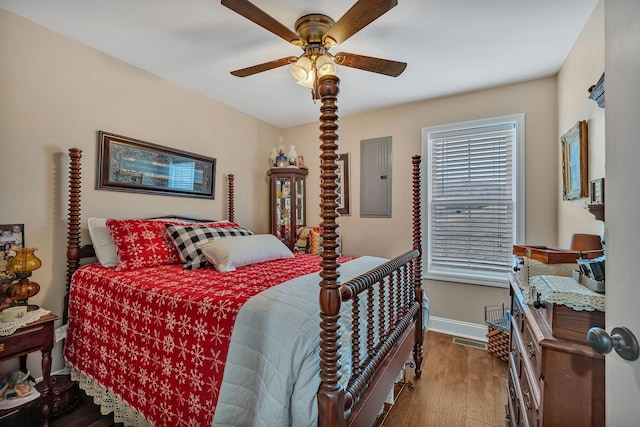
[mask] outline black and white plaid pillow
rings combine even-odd
[[[171,238],[178,251],[180,257],[183,263],[183,267],[188,270],[197,269],[206,266],[211,265],[204,256],[201,251],[197,246],[197,243],[218,238],[252,235],[255,234],[250,229],[239,227],[210,227],[186,226],[170,224],[165,224]]]

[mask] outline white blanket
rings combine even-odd
[[[294,279],[272,288],[250,299],[239,312],[233,331],[222,384],[213,422],[213,426],[262,426],[266,427],[313,426],[317,425],[317,404],[316,395],[320,384],[319,373],[319,306],[318,299],[320,275],[316,273]],[[340,282],[345,282],[387,261],[386,259],[366,256],[346,263],[340,267]],[[350,372],[350,336],[346,334],[343,327],[341,336],[343,376],[341,380],[346,381]],[[349,304],[343,304],[341,310],[343,326],[350,322]],[[425,298],[425,315],[428,304]]]

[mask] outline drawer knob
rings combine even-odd
[[[0,343],[0,352],[4,351],[5,345],[4,343]]]
[[[529,391],[523,391],[523,396],[525,403],[525,407],[526,411],[529,411],[530,410],[532,406],[531,395]]]
[[[545,303],[542,301],[540,299],[541,294],[539,293],[536,294],[536,299],[533,303],[534,308],[539,309],[543,308],[545,307]]]
[[[625,360],[633,361],[638,359],[639,355],[639,347],[638,342],[633,333],[628,329],[624,327],[613,328],[611,336],[604,330],[597,327],[592,327],[587,334],[587,339],[591,347],[597,352],[601,354],[608,354],[613,349]]]
[[[528,355],[529,359],[533,359],[531,358],[535,357],[535,347],[533,341],[529,341],[527,344],[528,349],[529,347]]]

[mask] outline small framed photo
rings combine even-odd
[[[24,238],[24,224],[5,224],[0,226],[0,276],[6,275],[6,262],[15,255],[15,251],[12,250],[13,247],[25,247]]]
[[[604,204],[604,178],[599,178],[590,181],[590,204]]]

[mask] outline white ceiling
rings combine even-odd
[[[400,0],[398,5],[342,44],[333,48],[331,52],[341,51],[407,62],[405,73],[396,78],[345,67],[337,67],[342,86],[338,104],[340,117],[410,102],[529,80],[555,74],[561,66],[598,0]],[[289,56],[299,56],[301,50],[225,7],[215,0],[0,0],[1,7],[78,41],[278,127],[285,127],[318,121],[320,104],[312,101],[309,89],[297,85],[287,66],[243,78],[231,76],[230,71]],[[294,22],[306,13],[324,13],[337,21],[356,0],[251,0],[254,4],[294,31]]]

